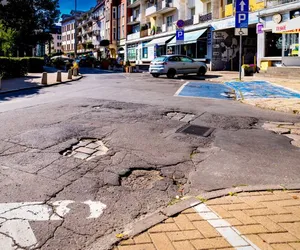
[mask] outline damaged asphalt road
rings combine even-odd
[[[167,94],[163,106],[160,98],[155,106],[151,93],[156,94],[157,89],[144,86],[150,92],[144,102],[138,103],[138,95],[133,103],[108,93],[108,98],[94,98],[97,83],[95,81],[95,89],[91,90],[91,94],[80,98],[68,95],[64,100],[60,95],[56,101],[49,99],[54,95],[50,91],[41,95],[45,98],[43,103],[39,101],[40,96],[33,96],[28,99],[13,99],[9,102],[1,104],[5,112],[0,113],[1,128],[0,133],[0,243],[15,246],[19,249],[83,249],[102,244],[103,249],[109,249],[109,243],[106,236],[122,233],[130,224],[148,214],[171,203],[177,195],[196,195],[202,191],[207,191],[242,185],[300,183],[299,164],[300,160],[299,149],[291,145],[289,139],[261,128],[262,121],[274,116],[272,112],[259,112],[254,116],[254,110],[241,105],[226,112],[222,110],[235,105],[226,103],[214,112],[210,107],[220,105],[213,102],[206,107],[202,105],[187,108],[193,104],[201,104],[201,100],[184,99],[185,105],[176,105]],[[176,132],[188,123],[216,128],[208,138]],[[116,75],[110,81],[118,86],[125,84],[117,90],[124,93],[133,88],[132,78],[127,82]],[[159,84],[166,93],[172,88],[177,88],[180,82],[167,87],[164,79]],[[28,220],[30,230],[13,233],[12,228],[28,228]],[[141,88],[142,81],[137,78],[135,91]],[[100,97],[107,86],[105,82],[100,87],[99,93]],[[20,100],[24,100],[25,107],[19,108]],[[296,119],[288,116],[279,115],[285,119]],[[82,88],[81,84],[73,88]],[[86,83],[88,78],[81,82]]]

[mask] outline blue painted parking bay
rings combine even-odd
[[[189,97],[211,98],[231,100],[230,99],[227,94],[232,92],[232,90],[231,89],[223,84],[218,84],[203,82],[189,82],[185,84],[177,91],[176,96]]]
[[[295,91],[290,90],[286,88],[280,86],[274,85],[268,82],[264,81],[258,81],[244,82],[232,81],[230,82],[225,82],[225,85],[234,90],[236,95],[236,99],[245,99],[266,98],[300,98],[300,93]]]

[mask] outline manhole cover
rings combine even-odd
[[[177,111],[169,111],[171,112],[167,112],[166,111],[165,116],[172,120],[176,120],[184,122],[188,122],[187,123],[194,119],[195,115],[190,113],[188,113]]]
[[[179,129],[177,132],[196,135],[199,136],[208,137],[215,129],[213,128],[201,126],[196,125],[192,125],[188,124],[190,125],[184,126],[184,127]]]
[[[107,148],[101,140],[95,139],[81,139],[80,141],[69,148],[61,152],[62,156],[73,157],[80,159],[89,161],[90,160],[98,156],[101,156],[106,154],[109,149]]]

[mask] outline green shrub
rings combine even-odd
[[[28,67],[26,62],[22,61],[21,58],[12,58],[0,57],[0,74],[3,74],[3,78],[10,78],[21,77],[27,75],[28,71]]]
[[[13,78],[26,76],[28,72],[33,73],[38,73],[43,72],[43,68],[44,62],[43,58],[26,57],[22,58],[17,58],[9,57],[11,58],[5,57],[0,57],[0,74],[2,74],[4,79],[5,78]]]

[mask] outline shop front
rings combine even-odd
[[[157,38],[156,38],[146,44],[145,43],[144,50],[147,50],[147,55],[148,57],[147,60],[144,56],[143,60],[145,61],[145,58],[146,60],[150,61],[157,57],[168,54],[167,53],[167,43],[175,36],[173,35],[169,36]]]
[[[211,66],[211,70],[239,71],[239,57],[240,53],[239,48],[239,36],[235,36],[235,19],[232,17],[224,20],[216,21],[212,23],[212,49]],[[256,25],[258,21],[257,13],[249,13],[249,20],[248,35],[242,37],[242,64],[256,64],[257,42]]]
[[[300,31],[300,12],[297,12],[299,16],[295,17],[294,18],[282,23],[275,26],[273,30],[273,33],[279,36],[282,35],[282,65],[287,66],[300,66],[300,55],[299,51],[300,37],[299,35]]]
[[[167,54],[179,54],[186,55],[195,59],[201,59],[206,60],[207,56],[207,28],[203,29],[201,29],[196,31],[186,32],[185,32],[183,41],[176,41],[176,37],[175,37],[168,43],[167,44]]]

